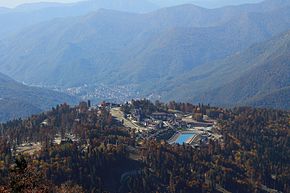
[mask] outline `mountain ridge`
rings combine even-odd
[[[42,112],[42,111],[47,110],[59,104],[66,103],[74,104],[77,102],[77,98],[53,91],[35,87],[29,87],[17,82],[4,74],[0,73],[0,122],[5,121],[12,119],[29,116],[29,115]]]
[[[134,12],[139,13],[152,11],[158,9],[159,7],[145,0],[140,0],[136,1],[132,0],[98,0],[94,1],[83,1],[75,3],[65,4],[44,3],[36,4],[25,4],[20,6],[13,9],[8,9],[4,8],[2,12],[0,10],[0,25],[6,27],[0,29],[0,35],[1,39],[8,37],[12,34],[16,34],[20,31],[30,26],[32,26],[42,22],[49,21],[53,19],[60,18],[79,16],[87,14],[93,11],[96,11],[101,8],[111,9],[130,12]]]
[[[290,29],[290,3],[287,7],[289,1],[284,1],[283,7],[276,5],[274,1],[268,1],[255,5],[245,5],[252,8],[248,10],[243,6],[228,7],[210,10],[191,5],[185,5],[162,9],[157,11],[141,14],[102,9],[84,16],[56,19],[27,28],[21,33],[3,41],[0,50],[0,70],[21,82],[34,85],[45,86],[53,86],[65,88],[78,87],[90,84],[94,85],[103,84],[107,87],[134,85],[141,96],[156,95],[165,100],[196,101],[207,101],[221,104],[223,99],[227,98],[227,102],[239,105],[266,96],[269,98],[271,94],[258,79],[253,79],[261,88],[253,87],[254,91],[239,88],[238,82],[243,82],[250,85],[249,79],[242,77],[247,75],[253,77],[265,69],[274,69],[274,66],[268,65],[267,60],[280,64],[278,57],[283,51],[287,53],[288,47],[282,43],[288,40],[288,34],[278,35]],[[282,90],[288,86],[287,75],[283,74],[287,84],[277,87],[273,84],[268,90]],[[284,66],[280,65],[279,69],[288,67],[286,62]],[[250,96],[243,96],[242,90]],[[274,77],[272,82],[281,80]],[[255,70],[256,74],[251,74],[250,70]],[[282,75],[283,71],[275,72]],[[220,97],[214,97],[217,92]],[[236,96],[230,94],[235,91]],[[228,93],[224,98],[223,93]],[[226,86],[232,88],[227,90]]]
[[[125,78],[127,73],[135,79],[139,77],[151,66],[162,68],[166,63],[174,65],[168,74],[175,76],[177,72],[187,71],[198,65],[228,56],[230,54],[248,47],[253,43],[267,39],[281,31],[287,30],[290,23],[285,16],[290,14],[290,8],[284,8],[273,12],[255,14],[251,13],[237,22],[235,14],[232,21],[212,27],[195,27],[195,22],[191,20],[192,16],[184,17],[184,23],[169,19],[167,24],[161,25],[162,18],[152,17],[152,13],[148,14],[137,14],[106,10],[101,10],[83,17],[60,19],[38,25],[17,36],[15,41],[1,50],[2,57],[1,62],[1,70],[16,79],[33,84],[39,82],[43,84],[65,84],[72,82],[71,86],[96,81],[105,80],[106,74],[119,70],[124,80],[122,82],[127,83],[132,81]],[[75,76],[84,80],[78,81],[68,76],[66,81],[66,68],[69,64],[71,69],[75,69]],[[90,80],[86,77],[93,77],[89,74],[95,71],[97,76]],[[125,69],[133,68],[137,69],[129,72]],[[45,26],[51,27],[43,33]],[[12,50],[15,55],[11,57],[12,53],[6,50]],[[57,78],[53,78],[49,73],[53,73]],[[157,79],[163,74],[156,74]],[[88,70],[80,66],[88,66]],[[23,42],[20,47],[17,42]],[[29,70],[32,64],[34,70]],[[114,31],[118,31],[117,36]],[[33,71],[38,72],[33,75]],[[106,82],[115,82],[109,80]],[[80,78],[79,72],[82,74]],[[50,68],[44,66],[51,66]]]
[[[200,95],[199,99],[209,103],[218,104],[246,105],[258,103],[267,103],[267,99],[263,101],[263,97],[270,98],[273,106],[286,109],[290,109],[289,102],[284,103],[290,96],[287,95],[290,83],[290,65],[289,61],[290,39],[290,31],[287,32],[283,34],[263,43],[257,44],[252,46],[247,50],[239,54],[234,55],[217,64],[215,69],[219,69],[223,75],[223,79],[228,79],[224,81],[225,85],[217,84],[216,88],[204,93]],[[277,93],[281,93],[281,94],[280,100],[275,103],[271,97],[271,95],[278,95]],[[211,85],[215,84],[214,82],[218,82],[219,77],[219,73],[215,72],[216,78],[211,80]],[[222,72],[228,68],[226,73]],[[286,93],[282,93],[283,89]],[[266,107],[270,107],[269,103]]]

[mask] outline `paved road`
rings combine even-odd
[[[111,112],[112,116],[116,118],[117,120],[121,122],[124,121],[124,125],[125,127],[134,128],[138,131],[141,131],[148,130],[144,127],[142,127],[134,123],[128,119],[124,118],[124,114],[121,110],[120,107],[116,107],[118,108],[112,108],[110,112]]]

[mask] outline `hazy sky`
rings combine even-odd
[[[162,5],[165,1],[166,3],[174,5],[174,4],[178,4],[186,2],[192,2],[197,4],[198,5],[211,6],[215,6],[232,4],[251,3],[259,2],[263,0],[148,0],[157,3],[162,3]],[[0,7],[14,7],[21,4],[25,3],[42,2],[58,2],[69,3],[79,1],[81,0],[0,0]]]

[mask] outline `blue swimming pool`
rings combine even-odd
[[[196,135],[193,133],[181,133],[175,141],[175,143],[181,144],[185,143],[190,139],[194,137]]]

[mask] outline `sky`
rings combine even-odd
[[[262,1],[263,0],[148,0],[154,2],[157,4],[164,4],[164,2],[174,5],[174,4],[178,4],[186,2],[192,2],[202,6],[209,7],[214,7],[219,6],[230,5],[246,3],[254,3]],[[21,4],[28,3],[32,3],[44,1],[47,2],[56,2],[69,3],[79,1],[81,0],[0,0],[0,7],[14,7]]]

